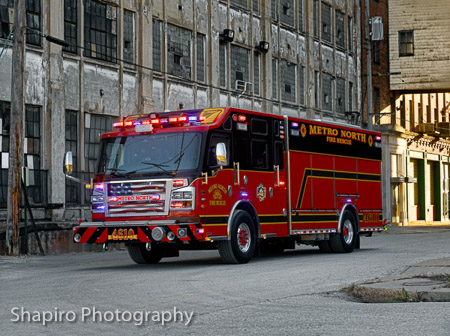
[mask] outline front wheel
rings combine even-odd
[[[252,257],[254,253],[256,244],[256,233],[254,224],[252,219],[246,211],[240,210],[235,212],[232,221],[230,231],[230,239],[225,241],[219,241],[218,244],[219,253],[222,259],[226,263],[247,263]]]
[[[358,234],[357,229],[356,220],[352,212],[346,210],[343,215],[342,220],[342,226],[340,232],[331,236],[330,239],[330,246],[333,252],[340,253],[352,252],[356,245]]]
[[[128,245],[128,251],[130,256],[135,263],[140,264],[156,264],[162,259],[163,255],[161,248],[152,246],[151,250],[147,250],[145,244],[141,244],[137,245]]]

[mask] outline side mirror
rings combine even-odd
[[[71,153],[70,151],[65,154],[64,165],[64,173],[70,175],[72,174],[73,170],[73,160],[72,151]]]
[[[226,147],[225,143],[218,143],[216,146],[216,156],[217,164],[220,166],[227,166],[228,164],[228,160]]]

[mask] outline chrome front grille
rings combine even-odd
[[[129,181],[116,181],[107,183],[107,201],[106,216],[112,217],[139,216],[144,216],[167,215],[169,211],[169,207],[171,187],[170,180],[131,180]]]

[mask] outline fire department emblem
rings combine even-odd
[[[260,183],[257,188],[257,192],[256,195],[259,200],[262,201],[266,198],[266,189],[262,183]]]
[[[368,143],[371,148],[373,145],[373,137],[369,135],[368,139]]]
[[[305,137],[307,132],[307,129],[305,124],[302,124],[301,127],[301,129],[300,129],[302,137]]]
[[[213,194],[213,199],[217,200],[221,200],[222,199],[222,195],[220,191],[217,189],[216,189]]]

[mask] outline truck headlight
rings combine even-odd
[[[182,188],[172,191],[171,198],[171,202],[170,206],[171,210],[191,210],[195,209],[195,188],[193,187],[185,187],[187,188]]]

